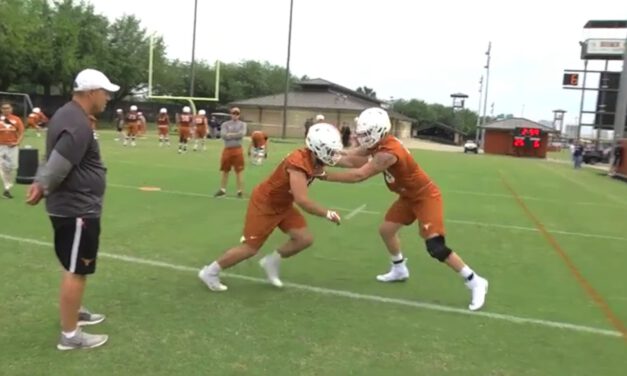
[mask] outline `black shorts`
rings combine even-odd
[[[54,239],[55,251],[58,259],[65,269],[70,272],[79,275],[86,275],[95,273],[97,255],[99,246],[100,226],[100,218],[89,218],[55,217],[50,217],[54,231]]]

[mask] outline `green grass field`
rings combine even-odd
[[[627,185],[602,176],[590,169],[575,171],[567,165],[543,161],[415,150],[415,157],[443,191],[448,230],[447,241],[473,268],[491,281],[489,299],[483,311],[474,315],[466,311],[469,295],[460,278],[429,257],[414,225],[400,234],[413,277],[405,283],[388,285],[375,282],[375,275],[388,270],[388,258],[376,230],[393,198],[379,176],[356,186],[317,182],[311,186],[312,197],[344,214],[344,222],[339,228],[322,219],[306,216],[316,239],[312,248],[282,264],[282,277],[287,286],[280,291],[265,283],[256,258],[238,265],[222,279],[231,288],[224,294],[211,293],[197,278],[196,271],[239,241],[247,201],[234,198],[234,187],[226,199],[211,198],[218,187],[218,163],[222,142],[209,140],[209,151],[177,155],[175,146],[158,149],[154,134],[134,148],[123,148],[109,131],[101,133],[101,146],[109,174],[98,272],[89,280],[85,303],[91,310],[107,314],[107,321],[88,330],[111,335],[103,349],[62,353],[55,349],[60,329],[57,308],[59,268],[51,246],[51,228],[42,204],[34,209],[24,204],[25,186],[14,188],[15,200],[0,200],[0,375],[7,375],[419,375],[625,375],[627,342],[574,276],[572,272],[503,183],[504,179],[570,258],[575,267],[604,300],[620,321],[627,322]],[[248,166],[245,177],[248,193],[296,143],[271,144],[270,157],[262,167]],[[266,254],[283,241],[282,233],[276,231],[262,251]],[[39,148],[44,142],[30,135],[26,141]],[[160,187],[160,192],[139,191],[142,186]]]

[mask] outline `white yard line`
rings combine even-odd
[[[474,221],[450,219],[446,219],[446,222],[467,225],[498,228],[520,231],[538,232],[537,228],[531,227],[493,223],[478,222]],[[552,229],[547,230],[554,234],[558,234],[572,236],[613,240],[627,241],[627,237],[623,237],[610,235],[567,231]],[[154,193],[161,193],[179,195],[183,196],[198,197],[213,198],[213,195],[199,193],[178,191],[174,190],[161,190],[150,192],[146,192],[147,194]],[[348,219],[354,217],[357,213],[350,216],[353,211],[360,209],[358,213],[377,215],[383,214],[382,212],[362,209],[361,208],[353,209],[329,205],[333,208],[348,213],[346,217]],[[140,187],[108,183],[109,188],[110,187],[135,190],[140,191]],[[216,199],[223,200],[230,200],[246,202],[247,199],[242,199],[234,197],[224,196]]]
[[[411,307],[426,310],[449,313],[467,316],[473,316],[519,324],[540,326],[554,328],[576,332],[580,332],[613,337],[621,337],[621,333],[616,331],[558,321],[521,317],[513,315],[489,312],[485,311],[473,312],[465,309],[437,304],[365,294],[295,283],[284,283],[286,287],[320,294],[356,300]],[[186,272],[197,273],[201,266],[193,267],[124,255],[100,252],[101,257],[122,261],[130,263]],[[0,234],[1,239],[48,247],[52,247],[51,243],[39,240],[12,236],[4,234]],[[244,280],[256,283],[268,283],[265,279],[230,273],[223,273],[224,277]]]
[[[348,213],[345,217],[348,220],[354,217],[361,212],[366,208],[366,204],[364,204],[357,208],[356,208]]]

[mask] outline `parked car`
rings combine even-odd
[[[587,164],[605,163],[609,163],[611,155],[611,148],[606,148],[602,150],[590,149],[585,150],[583,154],[583,162]]]
[[[229,113],[219,112],[213,112],[209,115],[209,119],[211,119],[211,117],[215,117],[217,121],[218,125],[217,130],[217,137],[220,138],[221,126],[224,122],[231,119],[231,115]],[[206,138],[210,138],[211,132],[209,132]]]
[[[464,153],[468,153],[468,152],[477,154],[479,149],[477,144],[476,144],[474,140],[467,140],[464,145]]]

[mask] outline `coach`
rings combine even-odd
[[[119,86],[112,84],[102,72],[86,68],[76,76],[73,89],[73,98],[56,112],[48,124],[46,147],[46,163],[40,169],[27,194],[27,204],[35,205],[46,196],[46,206],[54,231],[54,244],[57,257],[64,269],[60,290],[60,311],[62,330],[57,346],[59,350],[85,349],[99,347],[107,342],[109,336],[89,334],[81,331],[80,326],[97,324],[105,320],[103,315],[93,314],[82,308],[81,303],[87,275],[95,273],[100,231],[100,220],[105,189],[105,168],[101,159],[99,145],[90,126],[90,117],[104,111],[111,93],[119,90]]]
[[[244,157],[242,145],[242,140],[247,131],[247,125],[240,120],[240,110],[236,106],[230,109],[231,120],[224,122],[221,126],[221,135],[224,142],[224,147],[221,158],[220,167],[220,171],[222,172],[220,188],[214,196],[218,197],[226,195],[226,188],[228,181],[228,177],[231,169],[235,170],[237,186],[237,197],[243,197],[243,188],[242,173],[244,169]]]

